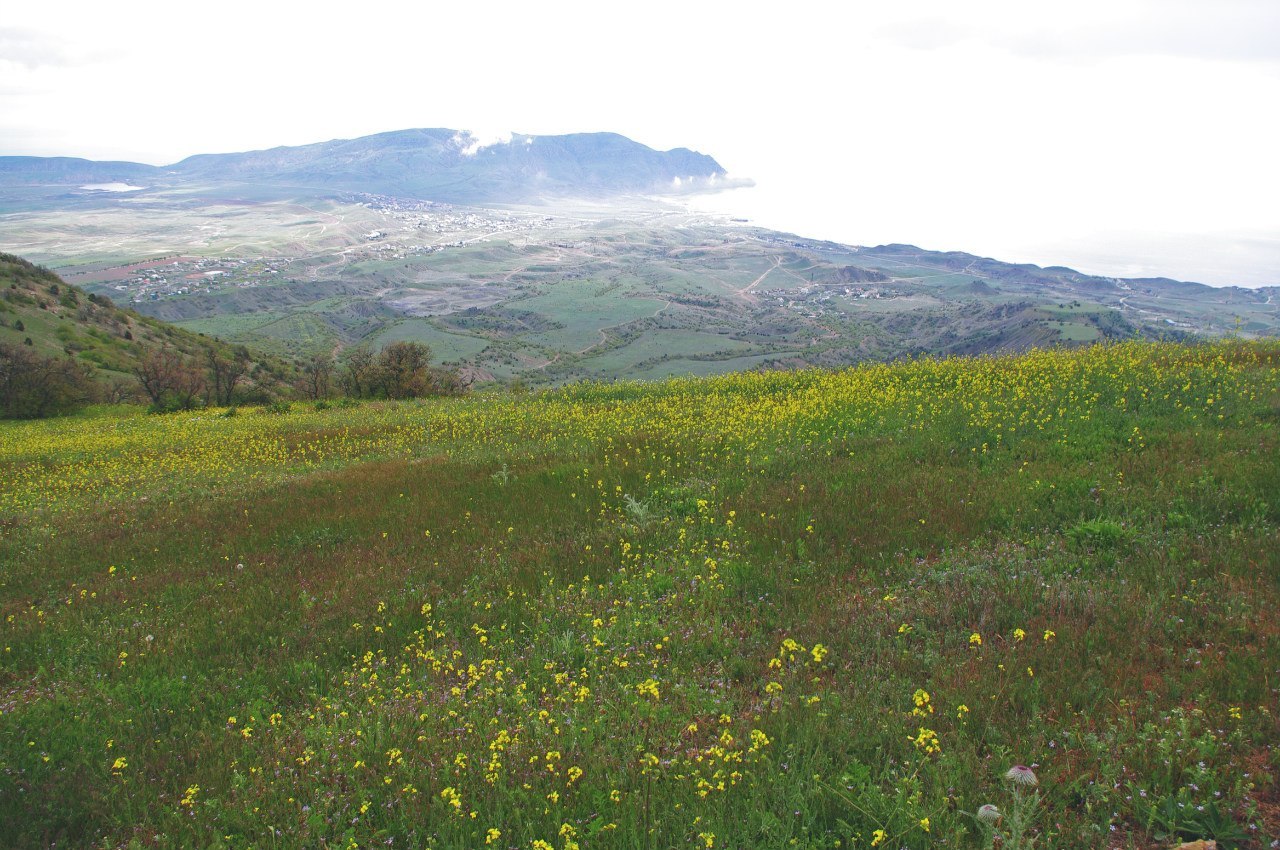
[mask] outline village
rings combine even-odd
[[[830,284],[810,283],[794,288],[786,287],[759,290],[759,295],[770,301],[776,301],[777,305],[814,319],[823,317],[834,300],[839,299],[855,300],[893,298],[895,293],[884,291],[882,287],[841,284]]]
[[[297,260],[288,257],[266,258],[203,258],[181,257],[168,264],[160,265],[149,263],[127,276],[109,284],[109,288],[131,302],[135,303],[216,291],[235,287],[248,288],[281,282],[284,269]]]

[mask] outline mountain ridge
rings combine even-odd
[[[552,195],[597,197],[622,194],[683,192],[697,186],[714,186],[727,174],[714,158],[682,147],[661,152],[621,135],[605,132],[540,136],[513,134],[509,139],[486,144],[469,132],[442,128],[411,128],[352,138],[239,152],[194,154],[164,167],[124,161],[99,161],[70,157],[0,157],[0,190],[32,187],[85,188],[77,183],[147,181],[145,189],[178,187],[208,182],[248,182],[269,186],[384,193],[453,203],[517,201]]]

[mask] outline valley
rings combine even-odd
[[[55,270],[70,283],[191,330],[297,359],[404,339],[428,343],[438,362],[462,368],[473,380],[560,383],[588,378],[656,378],[811,365],[834,366],[924,354],[975,354],[1114,339],[1273,334],[1280,330],[1280,310],[1271,291],[1217,288],[1167,281],[1126,281],[900,246],[858,247],[805,239],[686,209],[668,199],[637,196],[528,205],[462,206],[363,193],[308,194],[287,199],[237,197],[233,187],[93,194],[64,209],[27,210],[0,215],[0,244]]]

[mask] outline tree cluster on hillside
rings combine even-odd
[[[25,346],[0,345],[0,417],[22,419],[39,418],[72,412],[98,399],[99,392],[90,367],[69,357],[44,356]]]
[[[457,370],[430,366],[431,348],[423,343],[403,341],[389,344],[378,352],[362,347],[349,351],[340,366],[329,355],[315,357],[303,367],[303,376],[297,386],[299,393],[310,399],[324,399],[340,389],[348,397],[399,399],[462,395],[469,385]]]
[[[462,394],[468,387],[458,371],[430,366],[431,348],[418,342],[396,342],[378,351],[365,347],[352,350],[339,365],[331,355],[319,356],[304,364],[295,364],[187,331],[115,306],[108,297],[90,294],[61,280],[53,272],[16,256],[0,253],[0,279],[4,284],[0,310],[0,418],[36,418],[71,413],[90,403],[145,402],[155,412],[270,402],[291,396],[317,400],[343,395],[361,398],[399,399]]]

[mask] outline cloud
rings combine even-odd
[[[509,131],[499,132],[478,133],[470,130],[464,130],[456,133],[452,140],[462,156],[473,157],[482,149],[501,144],[510,144],[513,138],[513,133]],[[525,144],[530,143],[532,139],[528,139]]]
[[[73,64],[72,58],[49,36],[33,30],[16,27],[0,26],[0,61],[16,64],[32,70],[43,67],[65,67]]]
[[[1280,63],[1280,5],[1270,0],[1220,0],[1211,4],[1195,0],[1141,0],[1092,8],[1075,8],[1071,15],[1048,21],[1043,14],[1025,15],[1006,9],[1003,14],[962,18],[945,13],[922,15],[885,23],[876,30],[879,39],[909,49],[928,51],[975,45],[1042,60],[1095,61],[1124,57],[1157,56],[1219,61]]]

